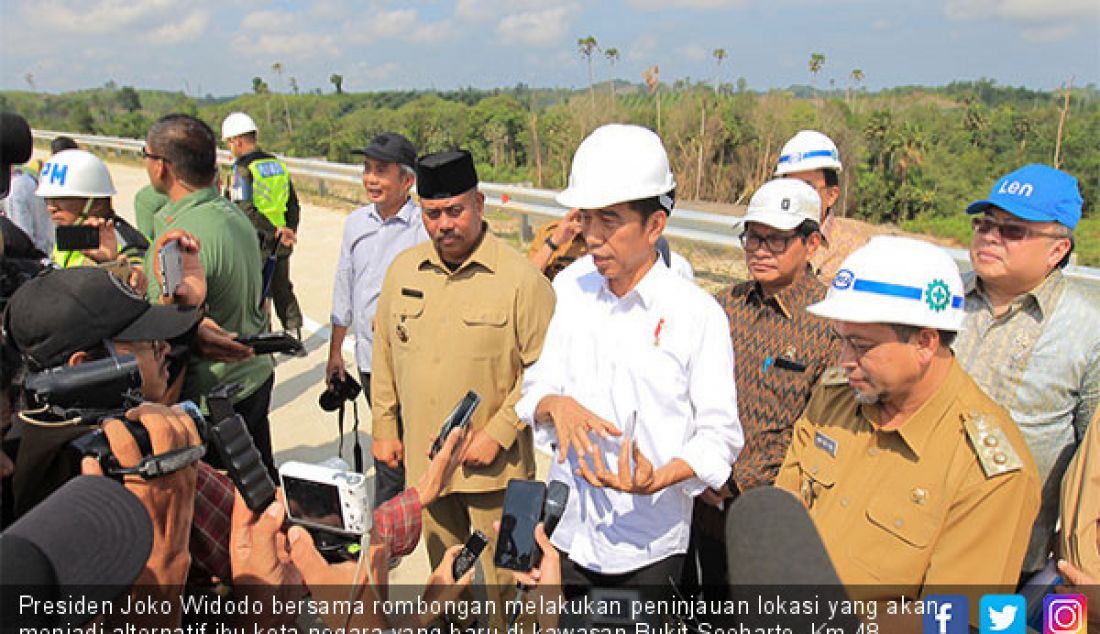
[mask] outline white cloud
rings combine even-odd
[[[711,54],[702,46],[698,44],[690,44],[680,48],[677,52],[682,58],[691,61],[698,62],[706,60]]]
[[[204,10],[199,10],[192,13],[178,23],[166,24],[145,35],[145,40],[153,44],[166,45],[171,45],[198,39],[204,34],[209,23],[210,14]]]
[[[626,4],[633,8],[648,11],[652,11],[668,9],[680,9],[717,10],[741,7],[747,5],[747,0],[627,0]]]
[[[455,12],[456,17],[473,20],[488,20],[519,11],[538,8],[545,8],[552,2],[548,0],[458,0]]]
[[[263,10],[247,14],[241,21],[241,29],[248,31],[265,32],[287,32],[292,30],[296,21],[295,15],[281,11]]]
[[[1031,28],[1026,28],[1021,31],[1021,37],[1028,42],[1039,44],[1054,42],[1065,39],[1076,33],[1077,29],[1074,25],[1068,24],[1066,25],[1061,25]]]
[[[1025,22],[1039,21],[1046,22],[1069,18],[1100,17],[1100,3],[1092,0],[946,0],[945,14],[951,19],[977,19],[995,17]]]
[[[894,23],[890,20],[886,19],[877,19],[871,25],[873,30],[880,31],[887,30],[893,27]]]
[[[378,36],[385,36],[396,37],[403,32],[411,29],[416,26],[419,18],[416,9],[399,9],[390,11],[381,11],[371,16],[368,26],[370,32]]]
[[[632,42],[626,49],[626,58],[628,61],[641,62],[647,64],[653,64],[659,50],[660,42],[658,38],[651,33],[643,33]]]
[[[148,0],[137,2],[130,0],[101,0],[91,1],[69,0],[44,0],[25,7],[23,15],[34,23],[65,32],[94,33],[114,33],[124,31],[138,24],[151,20],[166,23],[173,18],[178,8],[174,0]]]
[[[548,46],[556,44],[567,34],[572,21],[579,8],[575,3],[546,9],[509,14],[501,19],[496,28],[496,33],[502,43],[509,45]]]

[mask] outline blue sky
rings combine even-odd
[[[1100,82],[1100,3],[1096,0],[416,0],[318,0],[314,2],[225,0],[0,0],[0,89],[30,88],[53,92],[99,86],[112,79],[121,85],[185,91],[193,95],[231,95],[251,90],[251,77],[262,75],[275,90],[286,91],[289,76],[304,90],[331,89],[330,74],[341,73],[347,91],[509,86],[521,82],[536,86],[585,86],[586,67],[576,48],[577,38],[593,35],[602,47],[617,47],[622,59],[612,68],[601,54],[592,64],[596,81],[615,77],[638,83],[642,69],[659,63],[662,82],[685,78],[731,82],[742,76],[754,90],[809,82],[808,59],[816,51],[827,57],[816,84],[846,87],[851,69],[863,69],[868,88],[913,84],[943,84],[955,79],[992,78],[1002,84],[1054,90],[1072,75],[1076,85]],[[723,47],[729,56],[718,66],[711,52]],[[270,68],[277,61],[286,69],[281,80]]]

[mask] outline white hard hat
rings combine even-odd
[[[837,273],[825,299],[806,308],[810,313],[829,319],[860,323],[882,323],[908,325],[958,332],[964,319],[964,288],[957,265],[946,251],[932,244],[916,239],[894,236],[878,236],[846,258]]]
[[[820,169],[835,170],[839,173],[842,169],[837,147],[830,138],[822,133],[811,130],[801,130],[783,146],[775,173],[778,176],[799,172]]]
[[[735,222],[734,227],[738,234],[743,233],[748,222],[757,222],[784,231],[794,229],[807,220],[818,223],[820,214],[820,198],[815,189],[801,180],[790,178],[778,178],[765,183],[755,192],[750,200],[746,214]]]
[[[609,124],[596,129],[579,145],[574,156],[567,188],[557,195],[556,201],[566,208],[597,209],[620,203],[666,195],[676,187],[665,149],[659,137],[649,129],[635,125]],[[661,200],[667,211],[671,211],[672,199]]]
[[[35,195],[45,198],[61,198],[65,197],[86,198],[97,198],[110,197],[116,193],[111,177],[105,163],[95,155],[87,151],[78,149],[72,149],[59,152],[49,157],[43,165]]]
[[[222,135],[222,140],[226,140],[244,134],[257,131],[257,126],[250,116],[242,112],[233,112],[226,117],[223,121],[221,129]]]

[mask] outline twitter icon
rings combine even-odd
[[[1021,595],[986,595],[981,598],[980,605],[980,634],[1026,634],[1026,601]]]

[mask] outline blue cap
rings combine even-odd
[[[1076,178],[1067,173],[1043,164],[1030,164],[1004,176],[994,185],[988,198],[971,203],[966,209],[967,214],[982,213],[993,205],[1023,220],[1041,222],[1058,222],[1073,230],[1081,218],[1083,201]]]

